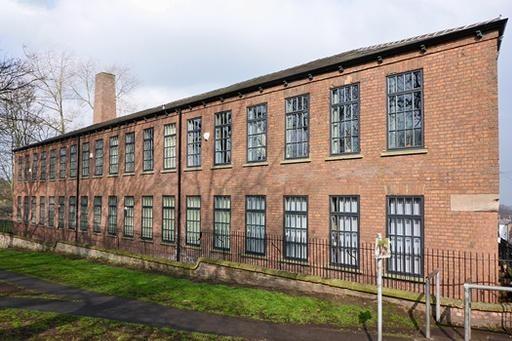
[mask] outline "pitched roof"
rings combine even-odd
[[[508,19],[499,17],[468,25],[413,37],[397,41],[360,48],[348,51],[328,57],[319,59],[300,65],[251,79],[197,95],[173,101],[163,105],[154,107],[76,130],[25,146],[13,150],[18,151],[45,144],[83,135],[117,126],[152,116],[159,115],[184,109],[190,106],[195,106],[225,98],[237,96],[241,94],[256,91],[261,88],[266,88],[281,84],[285,81],[289,82],[306,78],[309,74],[316,75],[337,70],[341,65],[345,68],[374,60],[379,56],[386,57],[420,48],[421,45],[429,46],[476,34],[477,30],[483,33],[498,30],[500,38],[498,48]]]

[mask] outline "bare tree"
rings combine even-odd
[[[0,61],[0,101],[6,101],[10,100],[11,94],[14,92],[22,90],[24,88],[29,87],[34,80],[33,78],[29,78],[30,70],[27,66],[25,62],[19,59],[5,59],[2,61]]]

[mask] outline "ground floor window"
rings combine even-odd
[[[142,229],[142,239],[153,239],[153,196],[143,196],[142,199],[142,225],[141,223]]]
[[[23,221],[26,225],[27,224],[29,223],[30,209],[30,198],[29,196],[25,196],[23,200]]]
[[[54,227],[55,225],[55,220],[54,222],[55,214],[55,198],[53,197],[49,197],[48,212],[48,226],[50,227]]]
[[[37,211],[37,200],[36,196],[32,196],[31,199],[30,216],[30,220],[32,224],[36,224],[37,222],[36,209]]]
[[[198,196],[190,196],[186,198],[186,244],[191,245],[200,245],[201,221],[201,198]]]
[[[265,228],[266,226],[265,219],[266,201],[264,196],[247,196],[246,199],[246,252],[249,253],[259,254],[261,255],[265,254]]]
[[[72,229],[76,228],[76,197],[72,196],[70,197],[69,198],[69,203],[68,226],[71,230]]]
[[[81,231],[87,231],[88,225],[88,197],[83,195],[80,199],[80,227]]]
[[[332,264],[353,267],[358,267],[359,261],[359,201],[357,196],[331,196],[330,201],[330,260]]]
[[[231,201],[229,196],[215,196],[214,199],[214,248],[219,249],[226,250],[230,250],[230,235],[231,213]]]
[[[116,235],[117,233],[117,197],[115,196],[109,196],[108,201],[108,226],[107,230],[108,234],[112,235]]]
[[[406,275],[423,276],[423,198],[418,196],[387,196],[387,233],[391,243],[391,257],[388,261],[388,272]]]
[[[40,197],[39,208],[39,223],[40,225],[44,225],[46,220],[46,198],[43,196]]]
[[[287,196],[284,200],[284,241],[285,257],[287,258],[299,260],[307,260],[308,256],[307,251],[307,204],[308,206],[307,197],[303,196]]]
[[[101,232],[102,209],[102,197],[100,196],[96,196],[94,197],[93,208],[93,231],[96,232]]]
[[[65,197],[63,196],[59,196],[58,199],[58,213],[57,211],[58,219],[58,228],[64,228],[65,207]]]
[[[16,211],[18,223],[22,221],[22,198],[23,197],[19,196],[17,198],[17,204]]]
[[[162,241],[169,242],[175,242],[175,200],[174,196],[163,196],[162,201]]]
[[[127,237],[133,237],[134,235],[134,209],[135,201],[133,196],[129,196],[124,198],[124,222],[123,235]]]

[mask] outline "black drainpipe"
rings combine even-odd
[[[80,135],[78,135],[77,138],[77,143],[76,160],[77,164],[76,173],[76,196],[75,211],[76,209],[75,216],[75,244],[78,243],[78,235],[79,223],[80,201],[79,196],[80,192],[79,187],[80,189],[80,161],[81,163]]]
[[[178,207],[177,216],[177,226],[176,249],[176,261],[180,261],[181,245],[180,247],[181,241],[181,214],[182,210],[181,197],[181,174],[182,166],[181,168],[182,160],[182,113],[180,109],[177,110],[178,116],[178,139],[177,141],[178,145],[177,180],[177,209]]]

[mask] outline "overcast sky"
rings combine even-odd
[[[92,58],[106,65],[117,64],[129,67],[141,83],[134,95],[139,109],[157,105],[295,65],[355,48],[404,38],[416,35],[477,22],[502,15],[506,17],[512,16],[512,0],[469,1],[429,0],[346,1],[255,0],[213,1],[105,0],[19,0],[0,0],[0,56],[21,56],[23,44],[29,46],[32,50],[49,49],[68,50],[85,59]],[[501,178],[501,202],[512,206],[512,79],[511,21],[506,31],[499,58]]]

